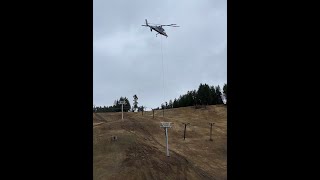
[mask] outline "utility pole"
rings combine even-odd
[[[185,141],[186,128],[186,126],[190,124],[191,123],[182,123],[185,125],[184,132],[184,139]]]
[[[124,101],[120,101],[119,104],[122,104],[122,121],[123,119],[123,105],[127,103]]]
[[[210,132],[210,141],[214,141],[212,139],[212,128],[213,124],[216,124],[214,123],[208,123],[211,125]]]
[[[168,133],[167,129],[172,127],[171,126],[170,123],[172,122],[161,122],[161,123],[160,127],[165,129],[166,143],[166,154],[168,158],[170,156],[169,153],[168,138]]]

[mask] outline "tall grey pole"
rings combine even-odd
[[[123,118],[123,103],[122,105],[122,120]]]

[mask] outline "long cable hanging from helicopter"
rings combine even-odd
[[[177,24],[172,24],[164,25],[160,24],[148,25],[150,24],[154,24],[152,23],[148,23],[147,19],[145,19],[145,25],[143,25],[141,26],[149,27],[151,32],[152,32],[152,30],[156,31],[157,32],[156,36],[156,38],[158,34],[165,36],[167,39],[168,35],[167,34],[163,28],[163,26],[178,27],[180,27],[175,25]],[[162,40],[162,36],[161,38],[161,50],[162,62],[162,66],[163,82],[163,91],[164,93],[163,102],[164,104],[165,102],[165,88],[164,71],[164,66],[163,57]],[[165,107],[166,107],[165,104],[162,105]],[[164,113],[164,111],[162,112]],[[164,116],[164,114],[162,115]]]
[[[163,103],[165,103],[165,86],[164,71],[164,66],[163,57],[162,42],[162,36],[161,39],[161,48],[162,62],[162,67],[163,81]]]

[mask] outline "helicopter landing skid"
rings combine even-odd
[[[156,38],[158,34],[159,34],[161,33],[157,33],[156,36]],[[167,36],[166,37],[167,39]]]

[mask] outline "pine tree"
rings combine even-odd
[[[173,102],[173,108],[177,108],[178,106],[178,102],[176,98],[175,98]]]
[[[128,112],[131,108],[131,106],[129,101],[125,96],[124,100],[126,104],[123,105],[123,110],[124,112]]]
[[[204,91],[202,83],[201,82],[198,88],[197,95],[198,93],[198,99],[200,102],[199,103],[203,104],[204,96]]]
[[[206,84],[200,84],[199,89],[198,87],[198,91],[197,93],[200,101],[202,102],[199,102],[203,105],[207,105],[210,99],[210,89],[208,85]]]
[[[217,100],[218,102],[217,98],[216,91],[214,86],[210,86],[210,92],[211,100],[212,100],[210,104],[210,105],[214,105],[217,104]]]
[[[182,95],[180,95],[178,99],[178,107],[182,107]]]
[[[219,84],[216,88],[217,103],[218,104],[223,104],[222,95]]]
[[[197,91],[195,90],[193,90],[191,94],[192,96],[193,102],[192,100],[193,104],[192,105],[196,106],[198,104],[198,100]]]
[[[144,111],[145,106],[144,108],[144,106],[140,106],[139,108],[138,106],[138,112]]]
[[[169,109],[172,108],[173,108],[173,103],[171,99],[169,101],[169,107],[168,105]]]
[[[134,98],[133,102],[134,100],[133,107],[133,111],[135,111],[138,107],[138,101],[137,103],[138,98],[137,95],[134,95],[133,98]]]

